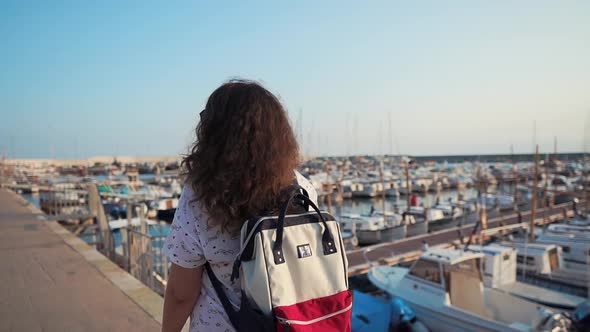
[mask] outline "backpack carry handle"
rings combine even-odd
[[[281,206],[282,209],[283,205],[280,204],[286,199],[284,198],[288,198],[291,197],[299,192],[296,191],[300,190],[306,197],[310,197],[306,189],[301,186],[297,183],[293,183],[285,188],[280,192],[278,198],[277,196],[276,204]],[[309,208],[308,204],[304,202],[304,207],[307,212]],[[264,216],[268,214],[267,212],[266,212],[261,215]]]
[[[231,279],[230,279],[232,283],[239,278],[239,269],[244,258],[249,261],[252,257],[254,248],[251,240],[260,222],[260,216],[251,219],[246,223],[251,222],[252,226],[249,230],[246,237],[241,243],[241,249],[234,262],[232,270]],[[294,183],[283,189],[279,194],[276,200],[276,204],[281,206],[280,212],[284,206],[280,203],[287,198],[287,206],[293,196],[296,195],[298,190],[301,190],[304,196],[309,197],[308,192],[298,184]],[[265,216],[269,214],[270,209],[264,209],[260,215]],[[309,205],[303,201],[303,206],[307,212]]]
[[[283,238],[285,216],[290,203],[295,198],[302,200],[305,204],[310,206],[315,210],[324,226],[324,231],[322,235],[322,244],[324,255],[329,255],[337,252],[334,239],[321,212],[314,202],[305,195],[300,193],[296,193],[291,195],[281,208],[278,220],[276,239],[273,248],[274,263],[278,265],[285,262],[282,246]]]

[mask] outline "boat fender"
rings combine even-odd
[[[392,318],[391,320],[390,331],[403,332],[428,332],[428,329],[422,322],[418,321],[414,312],[408,304],[400,298],[395,298],[390,301],[391,306],[391,310]]]
[[[358,247],[359,244],[358,239],[356,236],[353,236],[351,239],[350,243],[352,247]]]

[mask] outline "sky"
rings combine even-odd
[[[194,138],[194,129],[209,94],[226,80],[237,77],[258,80],[279,97],[289,113],[305,155],[390,154],[429,155],[510,153],[531,153],[536,142],[542,151],[552,151],[555,136],[559,152],[582,152],[590,116],[590,1],[265,1],[22,1],[0,0],[0,153],[12,158],[85,158],[93,156],[116,156],[175,155],[185,153]]]

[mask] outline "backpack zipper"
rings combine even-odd
[[[352,307],[352,302],[350,305],[343,309],[314,319],[305,321],[297,320],[289,320],[278,316],[276,317],[279,322],[288,327],[291,325],[308,325],[313,324],[318,322],[332,317],[343,313],[350,310]]]

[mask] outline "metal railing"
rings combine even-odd
[[[166,281],[168,277],[169,263],[167,257],[163,252],[163,247],[166,237],[162,235],[154,235],[143,233],[138,228],[129,227],[120,229],[121,238],[119,247],[113,248],[114,255],[114,260],[123,268],[140,281],[153,290],[160,294],[164,293]]]
[[[72,214],[79,214],[88,213],[89,209],[88,204],[88,195],[87,191],[83,190],[68,188],[53,187],[48,191],[41,191],[39,197],[39,203],[42,211],[49,215]]]
[[[109,230],[100,231],[97,227],[91,228],[94,230],[93,234],[85,234],[86,242],[94,246],[100,252],[134,277],[153,290],[162,295],[164,292],[170,266],[168,258],[164,253],[164,245],[166,238],[162,231],[163,226],[159,225],[150,225],[154,228],[159,230],[153,232],[157,235],[147,234],[141,231],[141,227],[127,227],[121,228],[116,234]]]

